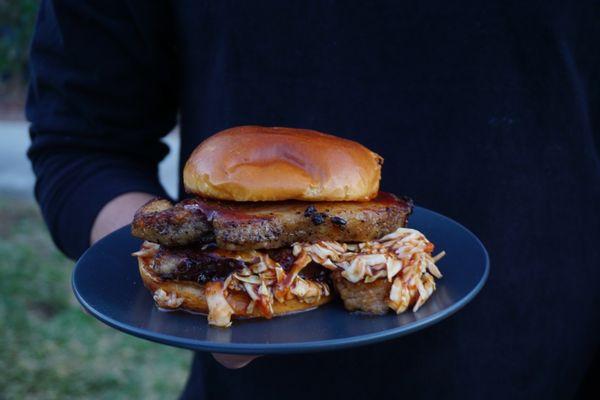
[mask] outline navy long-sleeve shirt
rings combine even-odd
[[[181,161],[208,135],[235,125],[254,124],[312,128],[357,140],[384,156],[383,189],[412,196],[417,203],[453,217],[473,230],[489,248],[493,268],[486,288],[474,302],[455,317],[422,332],[384,344],[330,353],[261,358],[237,372],[225,370],[204,354],[197,356],[187,393],[218,399],[384,396],[414,398],[567,398],[575,393],[598,347],[599,328],[600,192],[600,8],[593,2],[574,3],[497,1],[463,3],[408,1],[335,2],[224,1],[44,0],[41,6],[31,53],[31,85],[26,114],[31,122],[32,145],[29,153],[37,178],[36,195],[56,244],[74,259],[85,250],[94,218],[103,205],[118,195],[133,190],[165,195],[157,179],[157,164],[167,151],[160,140],[179,120],[182,138]]]

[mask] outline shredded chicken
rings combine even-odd
[[[241,291],[247,293],[251,300],[246,310],[246,314],[252,314],[257,309],[263,317],[269,318],[273,317],[273,305],[274,301],[282,302],[294,298],[305,303],[310,304],[317,302],[324,296],[329,296],[330,292],[329,286],[323,282],[311,281],[298,276],[299,268],[296,272],[293,266],[288,273],[265,252],[254,251],[238,252],[232,252],[233,256],[245,262],[247,266],[233,273],[223,282],[222,293],[224,300],[229,291]],[[220,302],[208,302],[209,314],[209,323],[216,326],[227,327],[231,325],[231,314],[226,307],[222,307]]]
[[[158,306],[168,309],[172,309],[180,307],[184,300],[185,299],[177,297],[175,293],[166,293],[163,289],[159,289],[154,292],[153,297],[154,300]]]
[[[225,298],[225,288],[222,282],[210,282],[206,284],[205,290],[207,302],[209,310],[208,319],[209,324],[222,327],[229,327],[231,324],[231,317],[234,313],[234,311]]]
[[[333,271],[338,270],[345,279],[353,283],[362,282],[369,283],[379,279],[387,279],[392,284],[387,305],[397,313],[404,312],[415,298],[413,311],[417,311],[429,298],[435,289],[435,279],[443,276],[435,264],[445,253],[432,257],[434,247],[421,232],[413,229],[400,228],[376,241],[371,241],[358,244],[349,244],[325,241],[313,243],[296,243],[293,247],[293,253],[298,260],[302,259],[307,265],[311,260]]]
[[[205,287],[209,312],[208,318],[209,324],[222,327],[229,327],[234,310],[227,301],[227,296],[230,291],[239,291],[247,293],[251,300],[246,309],[246,314],[253,314],[257,310],[266,318],[272,317],[274,301],[282,302],[294,298],[309,304],[317,302],[324,296],[329,296],[330,290],[327,283],[309,280],[299,276],[299,272],[313,261],[332,271],[339,271],[344,279],[353,283],[363,282],[370,283],[380,279],[387,279],[391,284],[387,306],[397,313],[404,312],[414,302],[412,310],[416,311],[430,298],[436,287],[435,278],[440,279],[442,275],[435,263],[445,255],[444,251],[433,257],[434,245],[420,232],[414,229],[400,228],[378,240],[354,244],[323,241],[312,243],[294,243],[293,248],[294,262],[287,272],[265,252],[255,250],[235,252],[227,252],[230,257],[243,261],[246,266],[233,272],[222,282],[208,282]],[[171,308],[176,308],[182,303],[182,299],[171,296],[160,289],[154,293],[155,302]],[[148,256],[150,251],[156,252],[156,248],[144,248],[133,255]]]

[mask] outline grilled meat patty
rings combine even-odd
[[[224,202],[197,198],[187,199],[175,205],[163,199],[152,200],[136,213],[132,226],[133,235],[146,240],[169,246],[181,246],[197,243],[207,243],[214,240],[219,248],[231,250],[272,249],[286,247],[296,242],[309,242],[323,240],[346,242],[361,242],[376,239],[387,234],[404,225],[412,210],[412,202],[407,198],[400,199],[391,194],[381,192],[375,199],[365,202],[317,202],[313,203],[296,201],[276,202]]]
[[[226,257],[214,252],[191,248],[184,247],[168,248],[161,247],[156,254],[154,260],[153,269],[162,279],[173,279],[197,281],[201,283],[214,280],[224,279],[233,271],[243,268],[245,264],[243,261],[232,258]]]
[[[184,247],[166,248],[161,246],[154,257],[153,269],[156,274],[166,280],[178,280],[195,281],[201,283],[226,279],[229,274],[246,266],[244,261],[234,258],[235,254],[215,249],[209,249],[203,250],[198,248]],[[287,273],[295,260],[291,248],[285,248],[268,251],[269,257],[278,263]],[[317,264],[311,263],[302,270],[299,275],[310,280],[322,282],[328,280],[328,271]]]
[[[136,212],[132,225],[132,234],[137,237],[166,246],[174,246],[192,243],[209,243],[214,241],[214,237],[211,223],[207,220],[207,216],[196,206],[194,200],[188,199],[174,205],[169,200],[163,199],[155,199],[148,202]]]

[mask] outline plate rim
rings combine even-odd
[[[490,271],[490,263],[488,251],[479,238],[462,224],[444,215],[420,206],[414,208],[426,211],[459,226],[477,242],[478,246],[483,252],[485,264],[483,273],[476,285],[461,299],[450,306],[414,322],[382,331],[342,338],[321,340],[298,343],[224,343],[205,340],[184,338],[174,335],[151,331],[121,322],[94,309],[82,296],[75,284],[75,276],[80,266],[80,262],[94,246],[87,249],[77,261],[71,274],[71,287],[76,298],[86,311],[98,320],[115,329],[127,334],[154,342],[195,351],[215,352],[229,354],[244,354],[253,355],[307,353],[326,351],[369,345],[404,336],[425,328],[449,318],[469,303],[481,290],[486,284]],[[101,239],[97,244],[109,239],[111,235],[120,230],[126,229],[130,226],[127,225]]]

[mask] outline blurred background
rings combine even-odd
[[[0,372],[0,399],[138,398],[149,399],[165,399],[176,398],[185,381],[191,357],[189,352],[148,342],[122,334],[102,324],[83,312],[72,294],[70,286],[70,274],[74,264],[55,249],[36,206],[33,193],[34,178],[26,153],[29,144],[28,127],[23,111],[26,97],[28,50],[36,16],[38,0],[0,0]],[[171,148],[171,155],[162,162],[160,168],[161,180],[171,195],[176,197],[178,138],[177,132],[172,132],[165,140]]]

